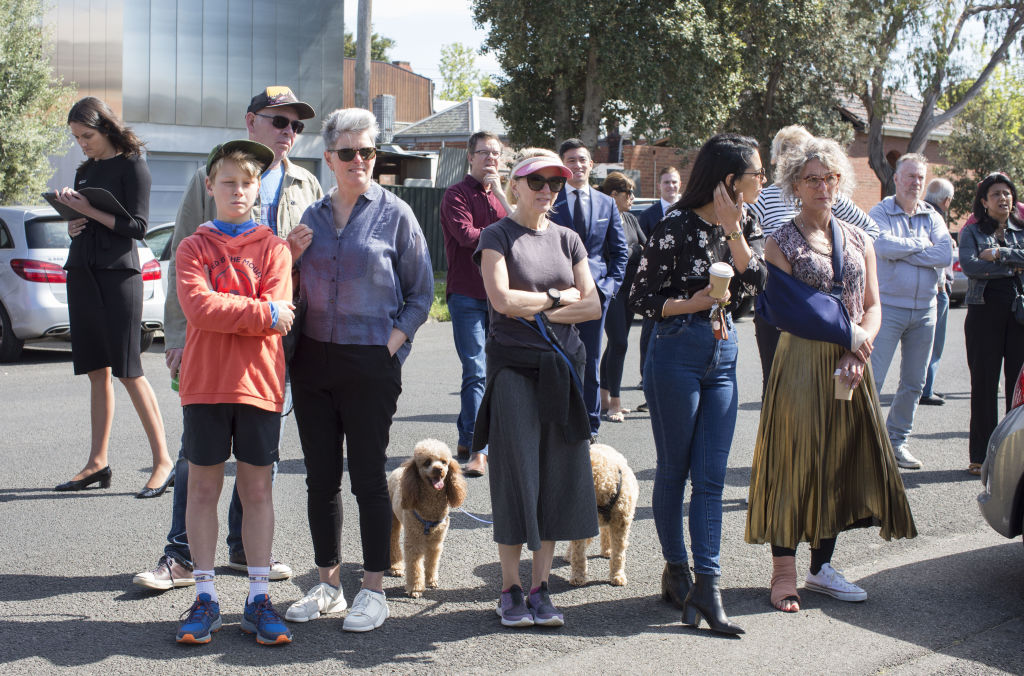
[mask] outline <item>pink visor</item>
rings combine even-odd
[[[572,177],[572,171],[563,165],[559,160],[545,156],[536,156],[538,157],[529,158],[519,163],[513,170],[513,177],[522,177],[546,168],[555,168],[559,170],[559,174],[567,179]]]

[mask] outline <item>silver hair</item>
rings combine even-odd
[[[921,166],[927,171],[929,161],[924,155],[917,153],[907,153],[898,158],[894,167],[894,173],[898,172],[903,164],[910,162]]]
[[[952,197],[954,193],[954,186],[949,180],[942,178],[934,178],[928,185],[925,196],[925,200],[931,202],[938,204]]]
[[[334,110],[323,119],[321,135],[324,142],[324,147],[328,149],[334,148],[339,136],[346,133],[357,133],[368,132],[375,144],[379,133],[378,122],[372,112],[361,108],[347,108]]]
[[[781,156],[787,152],[813,138],[813,135],[802,125],[795,124],[781,128],[776,134],[773,139],[770,151],[770,161],[772,165],[776,164]]]
[[[839,175],[838,191],[844,194],[849,194],[855,184],[852,166],[846,154],[837,142],[831,139],[815,137],[803,144],[792,149],[777,160],[776,171],[776,183],[781,189],[785,197],[791,200],[796,200],[794,187],[800,178],[806,164],[812,160],[818,160],[829,171]]]

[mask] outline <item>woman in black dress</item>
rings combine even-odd
[[[136,240],[142,240],[146,232],[151,178],[141,153],[142,143],[104,103],[93,96],[78,100],[67,116],[70,130],[87,158],[76,172],[74,187],[60,190],[56,198],[85,217],[68,222],[68,230],[72,240],[66,265],[74,374],[87,373],[90,379],[91,443],[89,459],[84,468],[69,481],[55,487],[59,491],[81,490],[94,483],[108,488],[112,474],[107,461],[108,446],[114,411],[112,375],[122,381],[144,426],[153,454],[152,476],[136,497],[157,497],[173,480],[173,464],[167,452],[164,429],[155,393],[142,372],[140,353],[143,284]],[[112,194],[128,213],[117,215],[98,210],[78,191],[84,188],[103,188]]]

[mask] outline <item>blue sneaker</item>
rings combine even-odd
[[[240,628],[247,633],[255,633],[257,642],[262,645],[288,644],[292,641],[291,633],[275,610],[268,596],[264,594],[257,595],[253,602],[245,605]]]
[[[501,592],[499,603],[497,607],[497,614],[501,619],[501,625],[509,627],[526,627],[534,625],[534,618],[526,605],[522,589],[519,585],[512,585],[508,592]]]
[[[211,641],[211,633],[218,631],[221,627],[222,623],[219,611],[219,604],[211,599],[208,593],[199,594],[192,606],[182,615],[176,638],[177,643],[190,644],[205,644]]]
[[[535,625],[557,627],[564,625],[564,615],[551,603],[547,582],[542,582],[539,589],[535,592],[530,593],[528,599],[528,605],[532,612]]]

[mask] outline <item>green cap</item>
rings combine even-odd
[[[265,172],[272,163],[275,157],[273,150],[260,143],[245,139],[239,139],[216,145],[210,152],[206,164],[206,171],[208,176],[215,161],[228,154],[235,151],[240,151],[250,156],[261,165],[261,174]]]

